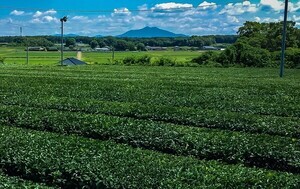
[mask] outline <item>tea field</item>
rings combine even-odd
[[[284,78],[279,78],[277,69],[237,68],[197,68],[180,67],[91,65],[79,67],[0,65],[0,188],[157,188],[300,188],[300,70],[286,70]]]
[[[147,55],[152,57],[155,59],[163,57],[171,59],[178,62],[190,62],[194,58],[199,56],[203,52],[195,51],[179,51],[170,50],[166,51],[145,51],[141,52],[135,51],[118,51],[114,52],[114,62],[119,62],[126,57],[141,57]],[[27,65],[27,54],[25,48],[19,47],[0,47],[0,58],[4,58],[4,63],[11,65]],[[58,65],[60,61],[61,56],[60,51],[47,51],[49,52],[44,51],[38,52],[40,51],[29,51],[28,55],[29,59],[29,65]],[[112,56],[113,56],[112,52],[82,52],[82,60],[90,64],[112,64]],[[68,58],[72,57],[76,58],[77,52],[73,51],[64,51],[64,58]]]

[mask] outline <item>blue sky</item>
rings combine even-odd
[[[148,26],[157,27],[177,33],[192,35],[227,34],[235,34],[237,30],[246,21],[270,22],[282,20],[284,4],[282,0],[209,0],[205,1],[201,0],[172,0],[168,1],[164,0],[116,0],[112,1],[106,0],[9,0],[0,2],[0,35],[19,35],[19,27],[22,26],[24,35],[50,35],[60,33],[60,24],[59,19],[65,15],[69,17],[68,21],[65,25],[65,33],[73,33],[90,36],[99,35],[117,35],[132,29],[139,29]],[[289,7],[289,20],[295,21],[300,28],[300,0],[290,0]]]

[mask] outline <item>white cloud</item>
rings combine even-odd
[[[260,6],[263,7],[268,7],[275,11],[279,11],[284,10],[285,4],[285,2],[284,1],[274,0],[261,0],[260,2]],[[300,10],[300,2],[295,3],[289,2],[288,6],[289,12],[295,12]]]
[[[47,15],[53,15],[57,13],[58,12],[53,9],[43,12],[39,11],[35,11],[37,12],[32,16],[36,18],[39,17]]]
[[[72,20],[83,21],[87,21],[88,19],[88,17],[86,16],[76,16],[72,17]]]
[[[52,9],[50,10],[49,10],[43,13],[46,15],[47,14],[52,15],[57,13],[58,12],[53,9]]]
[[[45,16],[41,19],[45,22],[58,22],[58,19],[54,17],[50,16]]]
[[[116,16],[117,15],[122,16],[126,16],[131,15],[131,13],[128,8],[121,8],[117,9],[114,9],[114,13],[112,13],[112,16]]]
[[[254,13],[258,11],[258,5],[256,4],[251,4],[250,1],[245,1],[242,3],[235,3],[237,4],[230,3],[226,5],[225,6],[220,12],[219,14],[237,15],[240,15],[246,13]]]
[[[35,17],[40,17],[43,13],[39,11],[38,11],[32,16]]]
[[[268,18],[264,18],[260,21],[263,22],[267,22],[265,23],[272,22],[277,22],[282,19],[274,18],[266,17]]]
[[[164,10],[179,9],[186,9],[193,8],[193,5],[191,4],[184,4],[171,2],[169,3],[156,4],[153,8],[152,6],[151,10]]]
[[[59,19],[58,19],[55,17],[53,17],[48,15],[40,18],[35,18],[30,21],[32,23],[59,23]]]
[[[89,35],[91,36],[99,34],[104,35],[117,35],[132,29],[139,29],[146,26],[157,27],[171,31],[175,33],[181,33],[189,35],[229,34],[234,34],[241,25],[246,21],[268,22],[273,21],[279,21],[281,13],[273,4],[274,8],[267,4],[269,0],[261,0],[264,4],[257,3],[255,4],[251,3],[251,0],[245,1],[240,0],[238,3],[230,3],[222,6],[219,1],[209,0],[201,0],[199,5],[194,7],[190,4],[177,3],[173,2],[150,5],[142,4],[138,8],[138,12],[132,12],[127,8],[115,8],[112,13],[105,13],[98,15],[89,14],[88,16],[82,15],[75,15],[71,16],[65,28],[73,33]],[[22,25],[28,18],[32,18],[29,22],[32,26],[37,28],[31,31],[33,35],[39,35],[45,33],[53,34],[55,32],[59,32],[59,20],[55,10],[39,11],[32,13],[23,12],[20,21]],[[290,12],[292,20],[300,22],[300,17],[299,12]],[[291,5],[289,9],[295,11],[300,8],[300,2]],[[11,15],[22,14],[17,10],[11,12]],[[275,0],[271,2],[282,2],[282,0]],[[32,15],[29,17],[22,17],[26,15]],[[1,29],[1,34],[4,33]],[[9,28],[7,31],[11,31]]]
[[[266,6],[270,7],[276,11],[282,10],[284,7],[284,3],[283,1],[275,0],[261,0],[260,3],[262,6]]]
[[[300,15],[299,17],[295,15],[293,15],[292,18],[293,21],[298,22],[300,21]],[[299,25],[300,23],[295,23]]]
[[[261,18],[260,17],[256,17],[253,19],[257,22],[260,22],[261,20]]]
[[[10,15],[14,15],[19,16],[24,14],[26,12],[22,11],[15,10],[11,12]]]
[[[227,22],[238,23],[240,22],[237,17],[228,15],[227,18]]]
[[[202,10],[215,9],[217,8],[217,4],[213,2],[207,2],[206,1],[202,2],[202,3],[198,5],[198,8]]]
[[[42,22],[39,18],[35,18],[30,21],[32,23],[42,23]]]

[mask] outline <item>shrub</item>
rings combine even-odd
[[[217,60],[219,62],[224,66],[229,66],[227,65],[233,64],[242,66],[247,67],[266,67],[270,65],[271,63],[271,55],[269,51],[268,50],[257,47],[253,47],[248,44],[244,42],[237,42],[232,46],[228,47],[225,51],[221,53]]]
[[[199,56],[197,57],[192,59],[193,64],[194,63],[197,63],[201,65],[205,65],[211,62],[216,62],[218,54],[216,52],[210,51],[206,51],[208,52],[205,52]]]
[[[176,63],[177,62],[173,59],[165,57],[161,57],[157,59],[156,59],[154,63],[154,65],[161,66],[174,66]]]
[[[241,64],[247,67],[267,67],[270,63],[270,58],[271,56],[269,51],[268,50],[249,46],[249,47],[243,50],[240,55],[240,60]]]
[[[147,55],[144,55],[144,56],[137,58],[136,61],[137,64],[146,65],[150,65],[151,63],[151,56]]]
[[[135,64],[136,60],[136,58],[134,57],[125,57],[123,60],[123,64],[128,65]]]
[[[0,57],[0,64],[4,64],[5,57]]]

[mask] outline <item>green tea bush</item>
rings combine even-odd
[[[0,152],[1,168],[7,172],[13,172],[17,175],[27,179],[46,183],[63,188],[144,188],[180,188],[184,189],[189,188],[299,188],[299,175],[295,175],[282,172],[278,172],[261,169],[246,168],[239,165],[227,165],[214,161],[202,161],[189,157],[174,156],[127,146],[108,141],[99,141],[73,136],[69,136],[54,134],[46,132],[40,132],[0,126]]]
[[[4,57],[0,57],[0,64],[4,64],[4,62],[6,58]]]

